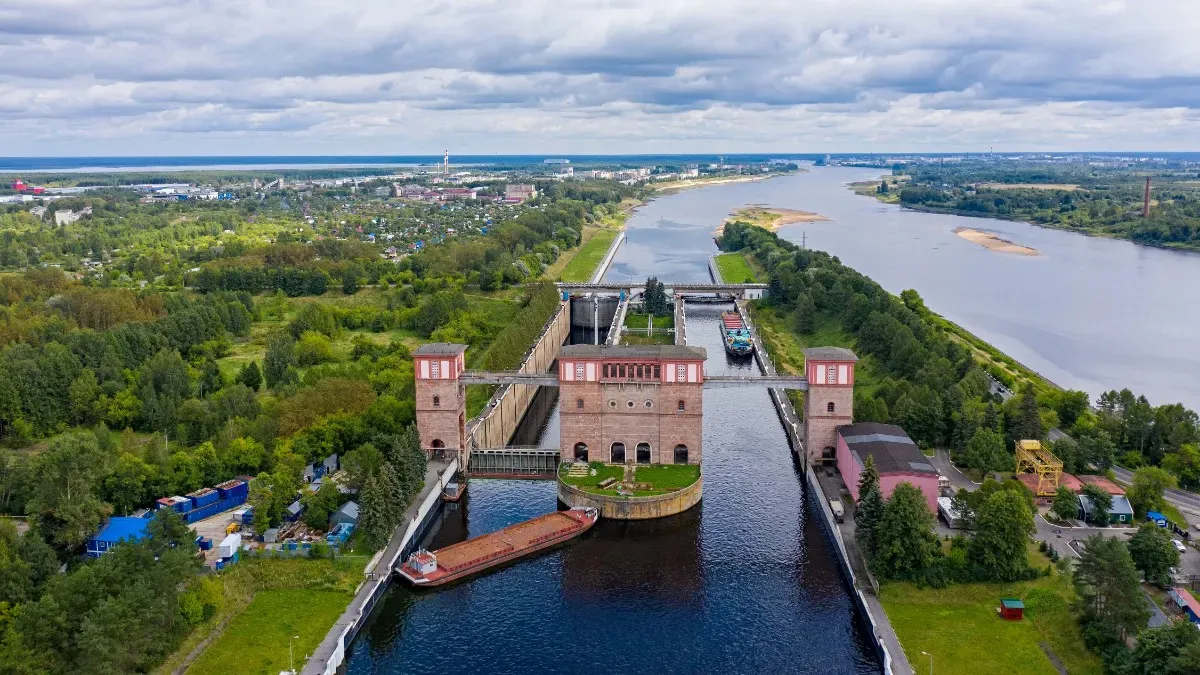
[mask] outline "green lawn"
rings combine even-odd
[[[640,466],[635,469],[635,481],[653,484],[651,489],[633,491],[633,496],[647,496],[663,494],[675,491],[694,483],[700,477],[700,467],[696,465],[655,465],[651,466]],[[622,479],[624,475],[624,467],[620,465],[611,465],[600,462],[590,462],[590,469],[597,471],[595,476],[590,475],[583,477],[567,477],[564,467],[560,467],[560,478],[566,483],[592,493],[610,496],[618,496],[616,489],[600,489],[597,485],[608,478]]]
[[[715,263],[724,283],[751,283],[756,282],[756,276],[742,253],[725,253],[715,256]]]
[[[640,482],[652,483],[655,488],[671,491],[681,489],[693,484],[699,479],[701,472],[699,465],[685,464],[677,465],[655,465],[638,467],[635,471],[635,481]]]
[[[257,673],[273,675],[288,670],[288,642],[294,636],[300,636],[293,643],[296,670],[300,669],[306,656],[317,647],[335,621],[347,607],[353,594],[333,591],[293,590],[271,590],[257,592],[248,608],[233,619],[221,635],[186,672],[195,675],[237,673]]]
[[[920,673],[927,667],[928,659],[922,652],[933,654],[936,671],[949,673],[968,672],[973,675],[1042,673],[1054,675],[1058,672],[1040,645],[1046,644],[1071,673],[1103,673],[1103,667],[1098,657],[1087,650],[1082,640],[1078,623],[1071,610],[1074,593],[1068,578],[1055,571],[1052,576],[1022,583],[952,585],[944,589],[920,588],[908,583],[887,583],[881,588],[880,598],[910,663]],[[1025,620],[1017,622],[1001,620],[996,612],[1001,597],[1019,597],[1026,605]],[[1044,557],[1031,555],[1031,560],[1043,568],[1047,562]]]
[[[626,314],[624,325],[628,328],[638,330],[645,331],[647,327],[649,314]],[[653,323],[655,329],[665,329],[674,327],[674,315],[668,315],[666,316],[654,316]]]
[[[560,465],[560,478],[566,483],[573,486],[583,488],[594,487],[608,478],[622,479],[624,472],[623,466],[610,465],[600,462],[589,462],[589,469],[597,474],[579,477],[567,477],[564,465]]]
[[[612,243],[621,233],[617,230],[604,229],[598,232],[580,248],[563,270],[561,276],[561,281],[578,283],[589,281],[598,266],[602,261]]]

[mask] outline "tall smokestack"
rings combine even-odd
[[[1143,218],[1148,218],[1150,214],[1150,195],[1151,179],[1148,175],[1145,180],[1143,207],[1142,214]]]

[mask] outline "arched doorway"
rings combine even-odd
[[[434,439],[431,443],[431,457],[434,459],[442,459],[445,455],[445,445],[443,441],[439,439]]]
[[[636,457],[636,462],[640,464],[651,464],[651,447],[648,443],[642,442],[637,444],[635,451]]]
[[[610,462],[616,464],[625,463],[625,445],[620,442],[615,442],[611,445],[610,454]]]
[[[675,464],[688,464],[688,449],[686,445],[681,444],[676,446],[675,447],[673,460]]]
[[[574,457],[575,461],[586,462],[588,461],[588,446],[584,443],[581,442],[574,445]]]

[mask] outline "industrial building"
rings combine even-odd
[[[880,477],[880,487],[884,497],[888,498],[899,483],[907,482],[920,489],[926,498],[927,505],[931,513],[937,514],[939,493],[938,482],[939,474],[919,448],[899,426],[879,423],[858,423],[837,427],[837,469],[855,501],[859,500],[858,485],[867,457],[872,457]]]
[[[135,542],[139,541],[147,536],[147,527],[150,521],[147,517],[112,517],[98,533],[89,540],[86,545],[86,556],[93,558],[98,558],[117,544],[124,541]]]

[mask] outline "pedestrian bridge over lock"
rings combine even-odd
[[[681,283],[663,281],[663,287],[668,296],[680,295],[689,296],[710,296],[719,295],[748,300],[759,299],[766,296],[768,284],[758,283],[724,284],[708,283]],[[644,294],[645,284],[607,282],[599,283],[567,283],[561,282],[556,284],[559,290],[574,295],[613,295],[624,293],[626,297],[632,299]]]
[[[776,388],[802,390],[808,390],[808,379],[803,376],[781,375],[704,375],[703,389],[720,389],[738,387],[765,388]],[[459,378],[464,384],[495,385],[518,384],[536,386],[558,387],[560,382],[556,373],[527,373],[512,371],[464,371]]]

